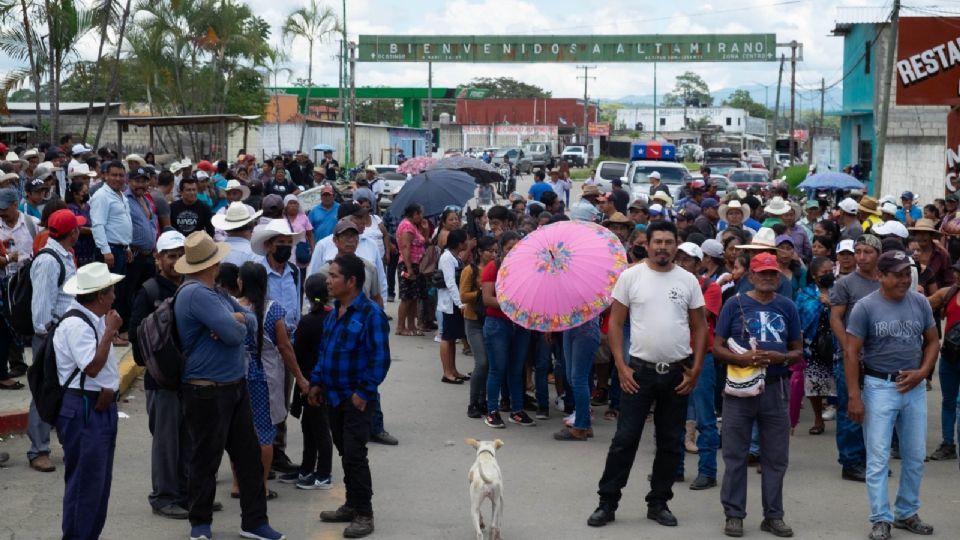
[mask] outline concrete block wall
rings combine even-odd
[[[945,139],[941,137],[888,137],[883,175],[883,184],[879,196],[892,194],[899,199],[900,193],[908,190],[914,192],[919,198],[919,204],[924,205],[944,196],[944,177],[945,173],[944,150]]]

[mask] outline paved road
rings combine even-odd
[[[441,384],[437,345],[428,337],[404,337],[392,339],[393,366],[382,390],[387,428],[402,441],[399,447],[371,446],[370,456],[375,490],[376,538],[411,539],[472,539],[466,472],[473,460],[473,451],[462,442],[465,437],[500,438],[506,443],[498,455],[505,479],[504,536],[509,539],[654,538],[664,539],[721,538],[722,514],[718,488],[694,493],[681,484],[671,505],[681,526],[667,529],[645,519],[645,476],[652,464],[652,429],[645,434],[616,522],[602,529],[589,529],[584,522],[596,504],[596,486],[615,425],[598,418],[595,439],[584,443],[557,443],[550,436],[561,427],[559,413],[529,429],[513,425],[497,432],[465,416],[468,387]],[[786,518],[800,538],[849,539],[866,538],[868,510],[864,485],[841,480],[834,441],[834,423],[830,422],[824,435],[812,437],[806,433],[812,422],[808,405],[791,443],[791,460],[785,487]],[[121,419],[113,488],[105,539],[177,539],[188,535],[188,525],[151,515],[146,499],[149,488],[149,438],[142,387],[138,381],[120,408],[130,417]],[[26,439],[20,436],[0,441],[0,450],[12,453],[10,468],[0,469],[0,539],[58,538],[63,487],[62,470],[51,474],[36,473],[26,467]],[[287,485],[270,484],[281,496],[269,505],[272,523],[292,540],[339,538],[342,527],[319,523],[318,511],[335,508],[344,501],[342,472],[334,459],[335,488],[327,492],[304,492]],[[922,516],[937,527],[939,538],[955,537],[957,522],[957,462],[928,463],[922,493]],[[218,538],[235,538],[239,527],[239,505],[229,497],[229,466],[222,464],[217,496],[227,508],[215,516],[214,531]],[[749,473],[749,516],[745,523],[748,538],[770,537],[760,531],[759,475]],[[939,443],[939,391],[930,392],[929,449]],[[302,441],[295,420],[291,429],[291,455],[296,457]],[[458,358],[460,371],[470,371],[471,357]],[[687,479],[691,481],[696,457],[688,455]],[[62,454],[54,438],[54,462],[61,467]],[[397,304],[388,304],[388,311],[395,315]],[[899,465],[894,463],[894,482]]]

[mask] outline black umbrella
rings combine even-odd
[[[439,170],[426,171],[413,177],[405,183],[390,205],[389,213],[397,218],[402,218],[405,210],[410,204],[416,203],[424,207],[424,216],[432,216],[441,214],[447,206],[457,206],[462,207],[464,203],[473,197],[476,189],[476,184],[473,177],[465,172],[457,170],[443,169]]]
[[[446,169],[449,170],[459,170],[468,174],[481,183],[495,183],[502,182],[504,179],[500,171],[491,165],[486,163],[481,160],[461,155],[448,157],[441,159],[426,168],[429,171]]]

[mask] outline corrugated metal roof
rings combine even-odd
[[[883,23],[887,21],[891,12],[891,7],[887,6],[877,6],[873,7],[867,6],[838,6],[835,21],[836,25],[864,24]]]
[[[36,112],[36,103],[31,101],[29,102],[7,102],[7,108],[12,112]],[[86,102],[60,102],[59,107],[60,112],[70,112],[86,110],[90,104]],[[44,102],[40,102],[40,110],[47,113],[50,109],[50,103]],[[103,102],[93,102],[93,108],[104,108],[107,104]],[[116,102],[111,106],[120,106],[122,103]]]

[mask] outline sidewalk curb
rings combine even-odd
[[[24,410],[4,411],[0,411],[0,436],[5,436],[14,433],[22,433],[26,431],[28,422],[28,410]],[[127,352],[119,362],[119,374],[120,382],[119,393],[121,396],[128,391],[133,382],[143,373],[144,368],[135,364],[131,352],[128,348]],[[21,391],[29,393],[29,389],[25,388]]]

